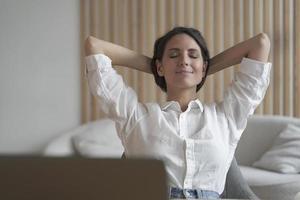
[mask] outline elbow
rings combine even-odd
[[[103,53],[102,49],[101,49],[97,43],[98,39],[92,36],[88,36],[85,41],[84,48],[85,46],[85,55],[87,56],[98,53]]]
[[[95,45],[94,42],[94,38],[92,36],[88,36],[85,41],[84,48],[85,46],[85,55],[88,56],[92,54],[93,49]]]
[[[270,50],[270,40],[267,34],[263,33],[259,33],[254,39],[252,48],[250,50],[247,55],[249,58],[264,62],[267,62]]]
[[[258,40],[258,44],[259,48],[260,48],[268,52],[269,52],[271,44],[270,45],[270,40],[267,34],[265,33],[261,33],[257,35],[258,39],[256,40]]]

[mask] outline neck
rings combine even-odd
[[[183,112],[187,109],[189,102],[196,99],[197,98],[196,95],[195,89],[191,90],[178,90],[178,89],[175,91],[167,90],[167,101],[177,101],[179,104],[181,108],[182,112]]]

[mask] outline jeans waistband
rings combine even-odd
[[[179,198],[184,199],[188,198],[199,199],[220,199],[220,196],[217,192],[208,190],[196,189],[182,189],[175,187],[170,187],[169,193],[169,197],[170,199],[175,198]]]

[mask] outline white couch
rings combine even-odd
[[[292,124],[300,127],[300,119],[280,116],[254,116],[248,120],[247,127],[240,141],[235,155],[241,169],[241,172],[253,191],[262,199],[271,199],[275,200],[294,199],[295,195],[300,191],[300,173],[286,174],[259,168],[252,166],[254,162],[260,159],[265,152],[270,150],[278,136],[281,133],[285,130],[288,124]],[[298,145],[294,148],[300,160],[300,140],[298,140]],[[297,132],[298,136],[300,139],[300,132]]]
[[[297,192],[300,192],[300,174],[285,174],[254,167],[251,165],[256,161],[260,159],[262,155],[272,147],[274,141],[280,132],[281,132],[286,128],[287,124],[294,124],[300,127],[300,119],[278,116],[254,116],[249,119],[247,127],[238,146],[236,153],[236,158],[241,168],[242,173],[248,183],[254,192],[262,199],[284,200],[293,199]],[[107,119],[103,119],[97,121],[88,123],[67,132],[61,134],[61,136],[50,142],[44,152],[44,156],[71,156],[77,154],[88,157],[121,157],[123,150],[112,121]],[[300,146],[296,147],[300,149]]]

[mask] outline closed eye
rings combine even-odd
[[[200,57],[200,52],[198,50],[194,49],[189,49],[188,52],[188,56],[193,59],[196,59]],[[179,56],[180,54],[180,50],[176,48],[172,49],[170,49],[168,54],[169,58],[175,58]]]
[[[169,53],[169,57],[171,58],[175,58],[180,54],[178,52],[174,51],[173,51]]]
[[[189,50],[189,55],[190,57],[195,59],[198,58],[199,58],[200,54],[199,55],[199,51],[195,50]]]
[[[197,55],[190,55],[191,58],[196,59],[200,56]]]

